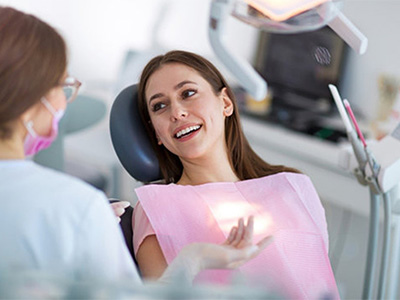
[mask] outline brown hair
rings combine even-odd
[[[12,134],[12,123],[23,113],[38,102],[46,93],[59,84],[62,77],[66,69],[67,63],[66,45],[62,37],[51,26],[32,15],[26,14],[10,7],[0,7],[0,120],[0,139],[4,139],[9,138]]]
[[[217,96],[225,86],[228,95],[232,101],[234,107],[233,114],[225,119],[225,136],[228,152],[229,161],[238,178],[242,180],[256,178],[282,172],[292,172],[299,173],[298,170],[280,165],[271,165],[262,160],[252,149],[242,131],[238,110],[234,95],[231,89],[222,75],[214,65],[204,58],[193,53],[182,51],[171,51],[163,55],[157,56],[148,63],[142,72],[139,84],[138,93],[139,102],[138,103],[140,115],[145,126],[158,159],[162,175],[166,183],[177,182],[182,174],[183,167],[178,156],[172,153],[163,146],[158,146],[155,133],[150,121],[145,92],[146,86],[149,79],[152,74],[166,64],[173,63],[177,63],[185,65],[197,71],[211,86]]]

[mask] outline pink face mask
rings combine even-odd
[[[41,101],[50,112],[53,116],[52,124],[52,128],[51,132],[49,136],[41,136],[37,134],[33,128],[33,121],[23,122],[28,132],[27,136],[26,136],[24,144],[24,149],[25,155],[33,155],[42,150],[50,146],[56,138],[58,134],[58,128],[59,122],[64,114],[64,110],[60,110],[56,111],[46,99],[42,97]]]

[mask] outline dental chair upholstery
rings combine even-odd
[[[137,85],[132,85],[127,87],[118,94],[112,106],[110,116],[110,131],[112,143],[115,151],[122,165],[131,176],[138,181],[147,183],[161,179],[161,174],[157,158],[152,148],[151,144],[144,127],[138,109]],[[128,207],[122,216],[120,224],[122,229],[127,246],[137,266],[133,248],[133,240],[132,223],[133,207]]]
[[[133,207],[130,206],[126,208],[124,213],[121,217],[120,224],[123,234],[126,245],[131,255],[133,260],[138,268],[138,264],[134,254],[133,243],[133,232],[132,225]],[[110,203],[119,202],[119,200],[110,200]],[[140,272],[139,267],[138,270]]]
[[[133,178],[141,182],[150,182],[158,180],[162,177],[159,167],[158,160],[153,150],[140,116],[138,109],[138,102],[137,85],[131,85],[122,90],[116,98],[112,106],[110,117],[110,131],[113,147],[122,165]]]

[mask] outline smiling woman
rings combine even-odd
[[[172,51],[164,55],[155,57],[147,64],[142,73],[139,85],[139,110],[154,149],[158,157],[162,174],[166,183],[178,182],[181,178],[184,170],[183,163],[175,152],[166,145],[159,147],[164,137],[168,143],[172,140],[166,136],[178,133],[176,132],[161,134],[169,129],[163,127],[172,128],[179,131],[185,129],[189,126],[202,126],[205,121],[204,131],[219,130],[224,132],[219,142],[225,148],[215,151],[219,155],[223,154],[225,162],[227,157],[229,165],[227,169],[234,173],[236,178],[241,180],[255,178],[282,172],[298,172],[297,170],[280,165],[271,165],[263,161],[250,147],[242,131],[237,106],[233,92],[219,71],[210,62],[195,54],[182,51]],[[164,120],[172,118],[170,123]],[[176,113],[182,114],[177,118]],[[166,122],[159,125],[159,122]]]
[[[224,158],[226,159],[227,170],[231,169],[227,156],[219,157],[221,153],[226,152],[224,136],[224,117],[229,117],[233,111],[233,106],[232,102],[226,93],[226,88],[215,94],[210,85],[203,77],[188,66],[175,63],[164,65],[149,78],[145,93],[149,100],[147,104],[151,121],[160,145],[162,144],[174,154],[181,158],[182,163],[186,164],[189,159],[191,163],[208,160],[207,164],[211,164],[214,160]],[[189,178],[181,177],[179,183]],[[235,175],[232,180],[239,180]],[[212,148],[213,154],[209,153]]]
[[[339,297],[328,257],[328,235],[324,211],[317,194],[309,178],[296,170],[282,165],[271,165],[263,161],[251,148],[242,131],[235,98],[229,86],[218,70],[208,61],[195,54],[182,51],[173,51],[153,58],[143,70],[139,85],[139,110],[157,156],[165,184],[150,184],[136,190],[139,200],[135,210],[133,222],[135,252],[142,274],[146,278],[157,278],[185,245],[202,241],[221,243],[229,236],[229,230],[238,218],[255,217],[254,234],[257,239],[267,235],[274,235],[274,243],[252,262],[240,267],[240,273],[250,280],[289,298],[300,298]],[[233,272],[224,270],[203,271],[197,278],[197,282],[229,283]],[[235,229],[239,234],[243,229],[243,218]]]

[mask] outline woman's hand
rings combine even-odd
[[[113,209],[114,213],[117,218],[117,221],[120,222],[121,220],[121,218],[120,218],[125,212],[125,208],[129,207],[130,205],[131,204],[127,201],[117,201],[119,202],[114,202],[110,204],[112,209]]]
[[[167,283],[172,281],[180,274],[184,274],[179,278],[184,278],[190,283],[200,271],[208,269],[231,269],[239,267],[261,253],[273,240],[273,236],[268,236],[264,238],[256,244],[253,244],[253,237],[254,219],[251,215],[248,220],[247,225],[244,225],[243,219],[239,219],[238,226],[232,228],[226,241],[222,245],[207,243],[195,243],[185,246],[174,260],[170,264],[159,280],[159,282]]]
[[[254,220],[254,216],[250,216],[245,226],[243,218],[239,219],[238,225],[232,228],[226,241],[222,245],[208,244],[204,244],[202,247],[203,265],[203,269],[236,268],[240,266],[255,257],[271,243],[273,239],[272,235],[264,238],[256,244],[253,244]]]
[[[232,228],[229,234],[227,240],[222,244],[234,247],[239,249],[243,248],[252,244],[253,235],[254,229],[254,217],[250,216],[247,221],[247,225],[245,227],[243,218],[238,219],[238,225],[233,227]]]

